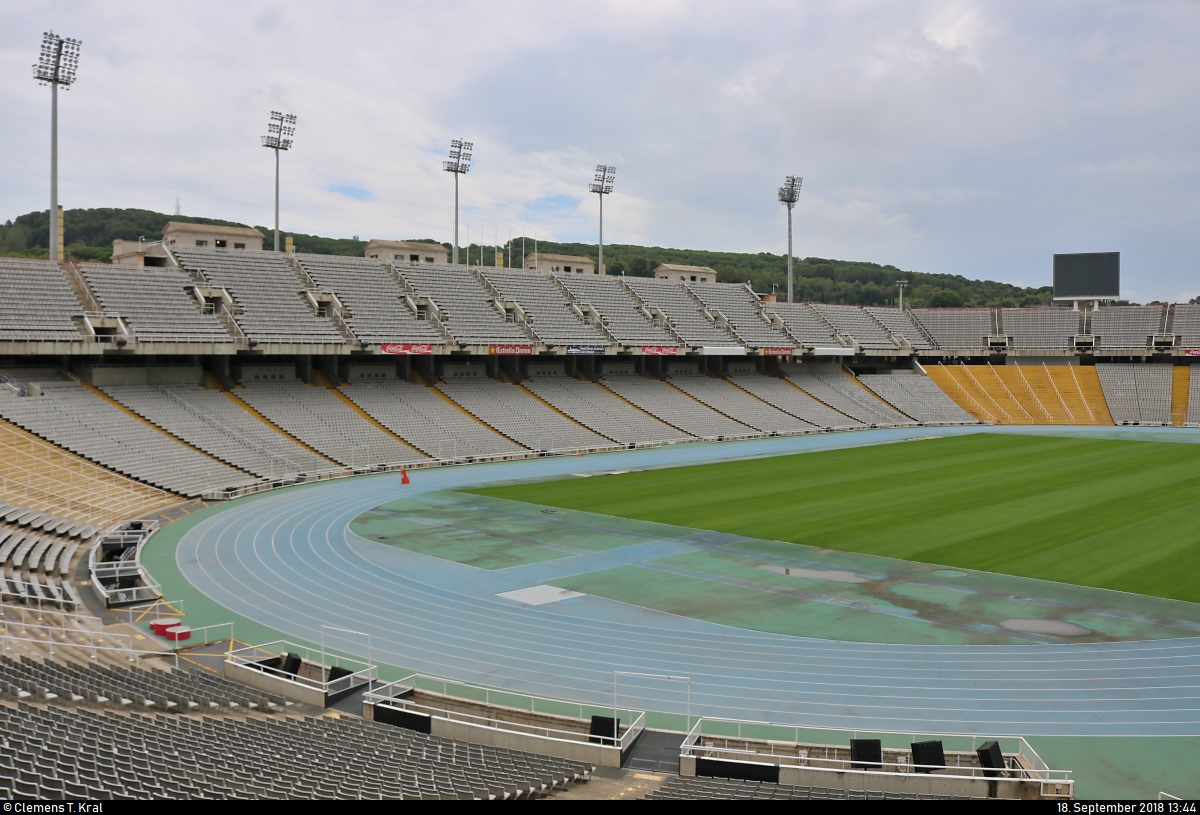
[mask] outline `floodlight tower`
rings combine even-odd
[[[75,80],[81,41],[73,39],[60,37],[51,32],[44,33],[39,63],[33,66],[34,79],[41,84],[52,86],[51,137],[51,198],[49,214],[49,258],[55,261],[60,260],[58,249],[59,232],[57,130],[58,89],[60,85],[67,89]]]
[[[275,211],[274,234],[274,251],[278,252],[280,248],[279,235],[279,202],[280,152],[289,150],[292,145],[296,121],[296,116],[291,114],[284,114],[278,111],[271,111],[268,127],[268,135],[262,137],[262,146],[275,150]]]
[[[899,310],[903,311],[903,296],[904,288],[909,284],[907,280],[897,280],[896,283],[899,290],[899,299],[898,306]]]
[[[787,207],[788,218],[787,275],[787,294],[789,303],[793,302],[793,287],[792,210],[797,201],[803,180],[800,176],[786,176],[784,186],[780,187],[778,193],[778,200]]]
[[[469,171],[473,147],[473,143],[464,141],[460,139],[452,139],[450,148],[449,160],[443,162],[443,170],[454,174],[455,188],[454,221],[454,231],[452,247],[452,263],[457,265],[459,261],[459,231],[458,227],[459,213],[459,176],[465,174]]]
[[[604,274],[603,253],[603,195],[611,194],[617,167],[604,165],[597,165],[593,183],[589,187],[589,191],[598,195],[600,200],[599,221],[598,259],[597,274]]]

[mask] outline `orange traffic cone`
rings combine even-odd
[[[411,483],[406,468],[402,468],[401,473],[401,484],[407,485]]]

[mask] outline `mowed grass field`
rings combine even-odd
[[[1191,444],[982,434],[850,449],[482,489],[477,493],[513,500],[827,548],[1024,576],[1200,602],[1200,446]]]

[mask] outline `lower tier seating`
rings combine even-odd
[[[348,716],[311,718],[282,713],[287,703],[228,680],[203,673],[70,666],[35,660],[0,659],[0,726],[5,748],[0,751],[0,797],[6,800],[57,799],[125,800],[146,799],[492,799],[535,798],[588,779],[594,767],[578,762],[429,736]]]

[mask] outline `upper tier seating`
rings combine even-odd
[[[437,264],[397,264],[393,266],[415,293],[427,297],[434,302],[441,313],[442,324],[459,345],[530,344],[530,338],[517,324],[507,321],[494,304],[494,300],[468,267]]]
[[[1113,350],[1144,350],[1150,346],[1152,336],[1160,331],[1163,319],[1164,309],[1162,305],[1151,306],[1122,306],[1104,307],[1093,310],[1091,318],[1091,334],[1097,337],[1097,345],[1100,349]]]
[[[745,285],[720,283],[689,283],[684,284],[712,312],[721,314],[728,322],[733,332],[740,341],[749,348],[794,347],[793,339],[763,316],[761,304],[758,297]]]
[[[527,317],[527,327],[547,346],[561,345],[602,346],[609,344],[609,340],[595,326],[588,324],[572,305],[568,298],[552,279],[535,271],[485,267],[480,267],[480,272],[505,299],[516,301]]]
[[[817,427],[828,429],[845,429],[866,427],[864,423],[835,410],[795,387],[786,380],[754,374],[735,374],[729,378],[733,383],[773,406]]]
[[[0,258],[0,341],[81,341],[86,338],[78,329],[73,318],[82,316],[86,311],[56,263],[48,261],[14,258]]]
[[[654,324],[650,316],[622,283],[620,277],[593,275],[564,275],[556,276],[560,282],[571,294],[577,303],[589,306],[600,316],[607,331],[619,342],[627,346],[677,346],[680,342],[667,331]]]
[[[395,343],[444,344],[442,337],[427,321],[419,320],[403,300],[406,295],[388,267],[374,259],[328,255],[297,254],[293,257],[321,290],[335,295],[350,312],[345,320],[354,335],[364,342],[380,344]]]
[[[281,255],[276,252],[193,248],[171,248],[174,255],[186,270],[199,275],[211,285],[226,289],[240,308],[241,314],[235,312],[234,320],[248,338],[265,343],[314,343],[343,344],[344,340],[328,319],[316,316],[303,299],[303,285]]]
[[[813,304],[813,308],[835,327],[838,333],[850,336],[864,349],[873,349],[892,350],[899,347],[882,325],[873,318],[869,312],[859,306],[841,305]]]
[[[0,388],[0,415],[35,434],[91,460],[137,479],[183,495],[198,496],[210,491],[248,485],[257,481],[255,477],[227,466],[191,449],[120,410],[77,384],[70,382],[39,382],[43,396],[17,397]]]
[[[469,416],[433,389],[399,380],[361,381],[340,387],[343,393],[384,426],[427,454],[442,461],[474,457],[516,455],[527,453],[526,449]]]
[[[645,305],[663,313],[676,333],[690,346],[696,347],[711,346],[735,346],[739,344],[731,334],[717,326],[706,314],[703,306],[690,296],[683,284],[671,281],[637,277],[623,277],[624,282]]]
[[[519,387],[485,378],[451,380],[437,385],[439,389],[467,411],[506,436],[535,451],[541,452],[595,449],[610,449],[616,446],[614,442],[578,424],[538,401]]]
[[[402,443],[359,415],[326,388],[309,386],[294,380],[281,382],[254,382],[235,392],[238,397],[271,421],[322,454],[356,470],[385,466],[409,465],[430,460],[426,456]]]
[[[337,465],[313,453],[262,422],[219,391],[203,389],[197,385],[113,385],[102,388],[105,393],[154,424],[223,461],[264,478],[273,479],[337,469]]]
[[[810,348],[839,348],[844,347],[836,338],[830,326],[816,314],[808,304],[775,302],[764,304],[764,311],[775,314],[783,321],[786,330],[798,344]]]
[[[661,381],[630,375],[614,375],[604,379],[604,385],[619,396],[670,425],[696,437],[709,439],[760,436],[762,432],[732,419],[712,409]]]
[[[814,425],[799,419],[757,398],[727,381],[700,376],[678,376],[672,378],[671,384],[698,400],[718,411],[756,429],[769,434],[793,434],[815,431]]]
[[[552,376],[537,376],[524,384],[526,388],[559,410],[595,431],[622,444],[651,444],[695,440],[690,435],[662,422],[624,401],[605,388],[591,382],[574,380],[560,374]]]
[[[594,767],[566,760],[441,738],[353,717],[303,717],[246,712],[193,714],[159,712],[159,701],[197,702],[197,710],[208,710],[211,704],[266,696],[214,676],[144,671],[122,678],[118,669],[45,669],[34,682],[9,670],[0,674],[12,702],[0,706],[0,727],[8,745],[0,754],[0,798],[9,799],[135,800],[157,798],[170,800],[293,799],[495,799],[536,797],[588,778]],[[110,688],[117,697],[130,692],[130,706],[108,700],[107,704],[126,710],[92,710],[94,699]],[[34,683],[58,682],[57,689],[43,693]],[[35,686],[30,690],[20,687],[20,681]],[[64,709],[75,702],[79,710]]]
[[[195,298],[188,294],[188,288],[196,284],[187,275],[176,269],[166,268],[117,266],[105,264],[82,263],[79,269],[103,310],[118,313],[139,340],[166,342],[207,342],[228,343],[233,341],[217,317],[211,314],[202,313]]]
[[[910,313],[923,327],[936,344],[939,349],[952,350],[978,351],[987,347],[988,338],[992,333],[992,313],[990,309],[960,309],[939,308],[935,309],[913,309]]]
[[[1128,363],[1099,363],[1095,366],[1113,419],[1116,424],[1135,424],[1170,425],[1172,372],[1171,366]]]
[[[1072,338],[1080,332],[1080,313],[1066,308],[1002,308],[1001,313],[1001,334],[1011,337],[1012,347],[1018,349],[1045,349],[1066,350],[1072,348]]]
[[[872,395],[862,387],[840,372],[816,373],[801,372],[788,374],[789,380],[812,396],[840,412],[867,424],[890,425],[914,425],[915,423]]]
[[[1173,307],[1173,316],[1172,329],[1173,333],[1179,336],[1179,346],[1186,349],[1200,349],[1200,304],[1180,304]]]
[[[913,318],[911,312],[907,309],[883,307],[872,307],[865,309],[873,316],[886,326],[887,330],[898,340],[903,337],[914,350],[928,350],[934,347],[933,343],[926,337],[925,333]]]
[[[858,377],[859,381],[898,410],[924,424],[964,423],[977,424],[976,420],[962,409],[926,376],[915,374],[863,374]]]

